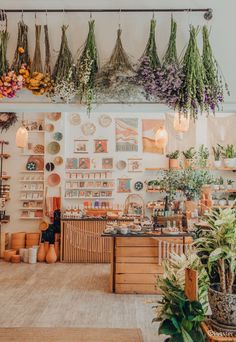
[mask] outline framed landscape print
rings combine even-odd
[[[134,118],[118,118],[120,119],[116,119],[116,151],[119,152],[129,152],[138,151],[138,119]]]
[[[94,153],[108,153],[108,143],[107,139],[95,139],[94,142]]]
[[[88,153],[88,140],[77,139],[75,140],[74,141],[74,153]]]
[[[142,172],[143,170],[143,162],[142,158],[129,158],[128,161],[128,172]]]

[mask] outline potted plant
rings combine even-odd
[[[166,155],[167,158],[169,158],[169,168],[172,169],[179,169],[179,164],[178,159],[180,155],[180,151],[178,150],[175,151]]]
[[[232,168],[236,166],[236,152],[234,148],[233,144],[229,144],[223,149],[223,153],[222,154],[224,158],[224,163],[225,167],[230,168]]]
[[[219,182],[219,188],[220,190],[224,190],[225,188],[224,184],[224,180],[222,176],[220,176],[218,180]]]
[[[228,205],[232,207],[233,206],[235,205],[236,195],[232,193],[232,194],[229,195],[228,200]]]
[[[216,147],[212,147],[213,152],[214,156],[214,167],[216,168],[220,168],[222,165],[221,157],[222,155],[223,147],[220,145],[218,143]]]
[[[206,216],[205,220],[209,227],[207,230],[205,230],[201,237],[195,241],[196,248],[202,257],[203,262],[205,262],[206,268],[210,277],[210,284],[208,292],[209,303],[212,311],[212,318],[222,326],[222,324],[228,327],[227,331],[230,331],[230,326],[235,332],[236,326],[236,287],[235,283],[236,279],[236,220],[235,209],[231,208],[214,210]],[[215,279],[219,279],[218,283]]]
[[[215,178],[214,182],[213,183],[213,189],[216,191],[220,190],[220,183],[219,178]]]
[[[230,190],[234,187],[233,186],[234,180],[230,179],[227,179],[227,189]]]
[[[206,148],[203,144],[201,145],[200,146],[198,152],[198,166],[201,168],[206,168],[208,165],[209,151],[207,147]]]
[[[184,167],[187,168],[191,167],[192,166],[194,162],[194,158],[196,157],[196,152],[194,148],[195,147],[192,147],[188,149],[187,150],[182,152],[182,153],[185,158]]]

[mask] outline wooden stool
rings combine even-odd
[[[234,342],[236,341],[236,337],[230,336],[226,337],[220,336],[216,336],[219,335],[219,332],[215,332],[207,322],[202,322],[201,325],[202,330],[205,335],[206,335],[207,339],[208,342]]]

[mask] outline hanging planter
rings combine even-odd
[[[62,29],[62,33],[60,50],[58,56],[53,72],[53,78],[55,83],[55,87],[53,95],[52,100],[57,102],[59,100],[68,103],[72,101],[76,94],[75,77],[75,70],[74,63],[71,51],[69,48],[66,33],[68,26],[63,25],[61,29]]]
[[[223,84],[222,78],[220,72],[216,59],[214,58],[212,49],[210,44],[209,37],[209,30],[205,25],[202,32],[203,38],[203,47],[202,60],[204,68],[205,74],[204,85],[205,83],[205,91],[204,106],[206,111],[208,112],[212,111],[214,114],[216,109],[219,109],[224,100],[224,86],[228,95],[230,95],[229,90],[227,83]]]
[[[156,89],[155,74],[157,69],[161,67],[161,64],[157,52],[155,33],[156,27],[156,20],[152,19],[150,23],[150,32],[148,41],[143,55],[141,58],[140,64],[137,70],[137,76],[135,77],[135,81],[141,88],[144,95],[147,99],[156,98]]]
[[[183,63],[182,68],[184,76],[183,77],[183,82],[180,88],[179,97],[176,103],[176,109],[181,113],[187,116],[189,112],[191,118],[195,120],[197,119],[199,111],[202,112],[204,108],[204,100],[205,88],[204,83],[205,77],[205,73],[201,58],[197,44],[197,36],[198,30],[194,27],[190,25],[190,36],[188,46],[183,59]]]
[[[90,19],[89,23],[89,30],[86,42],[84,48],[80,57],[77,63],[77,73],[78,93],[81,102],[85,103],[89,113],[91,110],[91,105],[93,100],[94,92],[95,81],[96,75],[98,71],[98,62],[97,49],[95,39],[95,34],[94,30],[95,26],[95,21]]]
[[[180,88],[181,88],[183,80],[183,74],[178,61],[177,54],[176,41],[177,25],[172,16],[171,21],[171,31],[167,50],[163,59],[163,63],[162,67],[157,70],[155,78],[156,82],[156,90],[157,92],[156,97],[158,97],[159,101],[165,103],[171,108],[175,108],[179,97]]]
[[[117,31],[117,37],[114,49],[108,63],[106,63],[98,74],[96,78],[96,93],[98,101],[106,101],[110,99],[119,101],[124,102],[135,96],[137,88],[131,81],[135,74],[133,67],[129,58],[126,52],[123,47],[121,37],[122,30],[119,28]]]

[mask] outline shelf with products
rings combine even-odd
[[[5,160],[9,158],[11,156],[8,154],[4,152],[6,146],[9,145],[9,142],[2,140],[0,142],[0,192],[1,206],[0,211],[1,209],[0,216],[0,236],[1,234],[1,224],[5,224],[9,223],[10,219],[10,215],[6,215],[6,202],[10,200],[10,185],[5,183],[5,181],[8,181],[11,177],[7,174],[8,173],[3,171],[4,165]]]
[[[114,170],[112,169],[66,169],[66,172],[77,173],[84,173],[82,172],[89,173],[99,173],[110,172],[114,172]]]
[[[40,173],[44,173],[44,171],[42,170],[33,170],[35,171],[31,170],[33,171],[27,170],[23,170],[19,172],[22,173],[28,173],[35,174]]]
[[[20,217],[20,220],[42,220],[42,217]]]
[[[99,178],[95,179],[87,178],[83,178],[71,179],[65,178],[65,181],[68,182],[72,182],[87,181],[114,181],[114,178]]]
[[[111,197],[66,197],[65,195],[65,199],[80,200],[86,199],[89,200],[89,199],[94,200],[110,200],[115,198]]]

